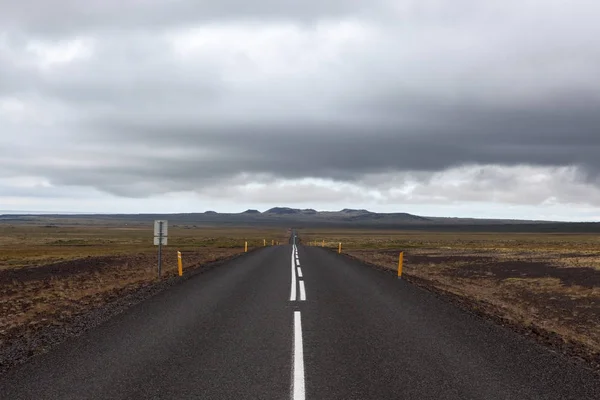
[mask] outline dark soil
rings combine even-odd
[[[561,284],[568,286],[572,286],[576,285],[588,288],[600,287],[600,271],[592,268],[580,267],[557,267],[541,262],[519,261],[489,261],[482,263],[475,263],[468,265],[454,268],[446,273],[463,278],[471,278],[484,277],[490,279],[502,280],[510,278],[531,278],[535,279],[544,278],[557,278],[561,280]],[[444,261],[439,261],[443,264]]]
[[[463,278],[483,278],[502,280],[510,278],[559,278],[564,286],[580,286],[588,288],[600,287],[600,271],[593,268],[583,267],[558,267],[542,262],[534,262],[525,260],[501,261],[489,256],[479,255],[417,255],[407,254],[405,258],[406,265],[435,264],[442,266],[455,263],[469,263],[469,265],[453,268],[446,273]],[[584,257],[589,255],[574,253],[569,257]],[[396,255],[399,251],[383,251],[383,253]]]
[[[102,271],[109,268],[113,268],[118,263],[125,263],[129,257],[103,256],[97,257],[89,257],[73,260],[66,261],[45,265],[40,265],[0,270],[0,284],[11,283],[14,281],[23,282],[37,280],[55,279],[84,273],[88,274]]]

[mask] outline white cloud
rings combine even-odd
[[[43,69],[60,66],[62,64],[66,64],[85,59],[90,58],[93,53],[93,44],[90,39],[78,38],[56,42],[36,40],[31,41],[26,45],[26,50],[34,55],[36,63]]]

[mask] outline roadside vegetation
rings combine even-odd
[[[536,339],[562,352],[586,359],[597,371],[600,366],[600,236],[580,234],[459,233],[445,233],[414,231],[409,232],[376,230],[307,230],[299,232],[304,244],[321,246],[324,239],[328,248],[337,250],[340,241],[344,254],[393,273],[397,271],[399,252],[404,251],[404,278],[441,294],[469,309]]]

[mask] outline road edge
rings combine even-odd
[[[250,249],[247,253],[235,254],[206,263],[186,267],[186,272],[182,277],[173,276],[157,281],[145,286],[141,286],[132,292],[114,301],[103,304],[76,316],[65,326],[55,327],[49,326],[37,333],[33,338],[20,338],[14,341],[9,346],[0,349],[0,376],[34,358],[50,352],[59,345],[100,326],[131,308],[153,297],[170,288],[197,276],[210,271],[231,261],[249,255],[264,248],[259,248]]]
[[[591,356],[583,344],[567,342],[557,334],[546,330],[534,324],[527,326],[488,311],[491,307],[485,302],[473,299],[450,292],[436,286],[428,280],[404,273],[402,279],[416,287],[429,292],[440,298],[453,304],[471,314],[500,326],[504,327],[543,346],[549,350],[567,357],[570,361],[582,365],[600,376],[600,356]],[[341,256],[370,268],[378,270],[396,277],[397,271],[366,261],[346,253],[341,252]],[[325,248],[332,253],[338,254],[335,249]]]

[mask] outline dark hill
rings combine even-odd
[[[265,214],[285,215],[289,215],[300,214],[301,211],[297,209],[294,209],[286,207],[275,207],[265,211]]]

